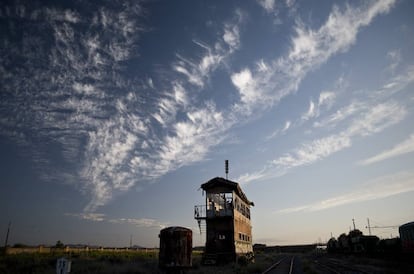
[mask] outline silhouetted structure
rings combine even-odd
[[[238,183],[220,177],[216,177],[200,186],[206,193],[206,205],[195,205],[194,216],[201,228],[202,222],[205,222],[207,231],[206,238],[206,242],[203,260],[205,264],[223,263],[237,260],[237,258],[242,256],[248,259],[253,259],[252,235],[252,228],[250,218],[250,206],[254,206],[253,202],[249,201],[243,192]]]
[[[337,240],[333,237],[329,240],[327,244],[327,248],[328,252],[333,253],[352,253],[356,254],[357,253],[372,254],[376,252],[379,239],[377,236],[369,235],[370,236],[364,235],[359,229],[351,230],[347,236],[344,232],[339,236]]]
[[[160,231],[159,267],[168,271],[172,271],[173,272],[181,269],[188,268],[192,266],[192,230],[182,227],[168,227]]]
[[[401,240],[402,250],[404,252],[414,253],[414,222],[410,222],[400,226],[399,228],[399,232]]]

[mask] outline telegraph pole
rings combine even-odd
[[[8,227],[6,235],[5,243],[4,247],[6,248],[8,244],[8,239],[11,225],[11,221],[9,221]]]
[[[132,248],[132,233],[130,236],[130,248]]]
[[[371,228],[369,218],[367,218],[367,222],[368,224],[367,228],[369,229],[369,235],[371,235]]]
[[[396,229],[400,226],[396,225],[382,226],[372,226],[370,225],[370,221],[368,217],[367,219],[368,225],[365,227],[369,229],[369,235],[371,235],[371,229]]]

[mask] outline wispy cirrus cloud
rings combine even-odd
[[[285,134],[291,127],[292,126],[292,122],[288,120],[287,122],[286,120],[284,127],[280,129],[280,128],[274,131],[269,135],[265,137],[267,138],[264,138],[268,141],[275,138],[276,137],[281,134]]]
[[[105,220],[105,214],[101,213],[68,213],[64,214],[67,216],[76,217],[84,220],[88,220],[92,221],[101,222]]]
[[[234,17],[231,21],[224,23],[221,37],[212,46],[194,39],[194,43],[205,51],[205,53],[200,60],[192,60],[181,55],[177,54],[177,60],[173,65],[173,69],[187,78],[188,83],[198,87],[203,88],[211,73],[217,69],[224,61],[240,47],[240,30],[239,25],[243,23],[244,17],[243,13],[238,10],[235,13]]]
[[[100,205],[109,200],[113,192],[125,190],[131,183],[129,173],[122,165],[126,162],[134,144],[141,144],[143,136],[148,133],[141,111],[135,108],[126,113],[122,109],[122,102],[140,101],[135,94],[140,85],[130,85],[131,80],[124,77],[123,61],[139,56],[138,44],[141,34],[146,31],[142,23],[145,13],[140,3],[133,1],[123,1],[118,5],[108,6],[96,4],[85,5],[75,2],[70,10],[57,3],[47,4],[34,3],[30,5],[17,2],[15,6],[2,6],[1,16],[18,27],[4,29],[4,37],[0,51],[4,58],[0,66],[1,75],[0,80],[4,92],[1,93],[0,111],[8,114],[6,119],[0,121],[1,134],[25,146],[25,151],[36,165],[36,169],[44,180],[61,182],[74,185],[82,190]],[[57,151],[61,155],[51,155],[50,146],[63,149]]]
[[[387,57],[389,61],[389,65],[387,69],[392,73],[394,73],[396,69],[400,64],[402,60],[401,54],[400,50],[396,49],[388,52],[387,53]]]
[[[66,161],[63,168],[53,167],[54,172],[43,172],[51,179],[61,179],[62,173],[92,198],[85,210],[90,213],[111,200],[114,195],[129,189],[135,184],[158,178],[172,170],[202,160],[212,148],[225,140],[229,129],[237,123],[249,119],[251,113],[261,113],[295,91],[307,73],[321,65],[332,55],[346,50],[354,43],[359,29],[369,24],[377,15],[388,12],[394,1],[381,1],[359,8],[349,7],[344,10],[334,8],[325,24],[317,30],[308,29],[303,23],[298,21],[290,50],[287,55],[268,62],[261,60],[254,69],[246,68],[234,73],[230,77],[239,94],[231,109],[221,110],[210,100],[197,101],[189,91],[197,92],[205,86],[210,77],[241,45],[240,26],[243,22],[243,14],[237,11],[233,19],[223,24],[216,42],[209,45],[195,40],[195,44],[205,51],[199,59],[189,58],[179,55],[171,67],[175,75],[167,79],[172,85],[158,89],[159,85],[152,76],[150,81],[133,79],[124,75],[129,60],[139,57],[139,38],[146,29],[140,20],[146,16],[140,1],[123,1],[109,9],[99,5],[90,5],[87,9],[79,3],[69,10],[56,4],[51,7],[35,6],[32,10],[12,9],[17,15],[10,16],[3,12],[1,16],[8,16],[23,33],[22,40],[13,40],[15,29],[7,29],[0,50],[1,56],[7,57],[0,65],[0,82],[5,92],[1,93],[0,112],[9,114],[7,118],[0,121],[3,134],[11,138],[17,138],[33,150],[33,158],[43,169],[53,162],[45,152],[50,144],[65,147],[61,152]],[[47,33],[48,40],[43,37],[42,33]],[[300,157],[299,152],[291,157]],[[31,32],[25,29],[29,24]],[[325,152],[319,157],[325,157]]]
[[[165,228],[169,224],[167,223],[160,222],[154,219],[146,218],[107,218],[106,214],[100,213],[67,213],[64,215],[78,218],[84,220],[92,221],[97,222],[105,222],[117,224],[128,224],[133,225],[137,227],[145,227],[159,229]]]
[[[271,12],[273,12],[276,7],[276,1],[274,0],[257,0],[257,1],[266,11],[270,13]]]
[[[392,149],[386,150],[376,155],[369,158],[363,160],[358,163],[361,165],[368,165],[372,164],[402,155],[414,152],[414,134],[411,134],[408,139],[407,139],[400,143],[394,146]]]
[[[336,96],[335,92],[329,91],[324,91],[320,93],[318,102],[314,104],[313,100],[310,100],[309,107],[308,111],[301,115],[300,119],[293,122],[289,120],[285,122],[283,128],[279,128],[275,130],[269,135],[265,138],[267,141],[273,139],[279,135],[284,134],[292,127],[296,127],[311,119],[319,117],[322,111],[329,110],[334,103]],[[320,126],[320,122],[315,122],[315,125]]]
[[[298,212],[313,212],[350,204],[381,199],[403,193],[414,191],[414,174],[412,173],[403,172],[378,178],[364,184],[359,188],[351,192],[336,196],[313,203],[279,210],[275,213],[286,214]]]
[[[143,119],[140,114],[132,115],[139,99],[133,96],[127,100],[118,100],[117,108],[119,115],[115,115],[96,132],[89,135],[88,154],[87,166],[82,171],[85,177],[94,178],[86,183],[93,192],[92,200],[84,210],[93,211],[110,200],[116,192],[126,191],[135,184],[156,179],[177,168],[202,160],[212,147],[223,141],[226,136],[226,131],[233,123],[224,124],[223,113],[217,109],[213,101],[199,102],[192,96],[187,91],[202,88],[209,77],[239,46],[239,26],[242,22],[244,16],[237,10],[233,19],[223,25],[222,33],[213,47],[198,41],[193,41],[207,53],[198,60],[191,60],[179,55],[171,68],[179,75],[185,75],[184,79],[178,77],[173,80],[167,91],[160,94],[158,99],[154,101],[155,108],[148,118]],[[154,120],[163,128],[160,132]],[[154,88],[154,83],[151,79],[150,87]]]
[[[301,166],[309,165],[326,158],[333,154],[351,146],[353,139],[357,138],[366,137],[382,131],[388,127],[401,121],[406,116],[407,112],[404,106],[396,102],[387,102],[365,108],[365,111],[362,111],[351,120],[346,128],[338,133],[329,135],[309,142],[304,143],[290,152],[271,161],[263,168],[257,172],[249,173],[240,176],[237,180],[246,180],[251,181],[280,176],[284,174],[290,169]]]
[[[243,174],[237,179],[249,181],[257,181],[273,177],[277,177],[283,175],[291,168],[312,164],[333,154],[351,146],[354,139],[359,138],[364,138],[383,131],[387,128],[400,122],[406,117],[409,110],[406,104],[389,99],[393,95],[401,91],[406,87],[414,82],[413,66],[409,66],[397,75],[393,76],[378,89],[371,92],[367,92],[368,96],[357,100],[353,100],[348,104],[340,108],[336,111],[315,121],[313,127],[318,128],[337,129],[338,133],[332,134],[303,144],[278,158],[268,162],[265,166],[258,171]],[[411,152],[410,147],[411,137],[404,142],[391,149],[373,157],[359,162],[359,164],[365,165],[373,163],[389,157],[394,157],[398,155]],[[319,117],[320,111],[319,106],[325,106],[329,109],[337,96],[332,92],[321,92],[319,98],[317,112],[311,106],[312,113],[318,113],[314,117]]]
[[[391,0],[383,0],[359,7],[348,6],[343,11],[335,5],[327,20],[319,29],[314,30],[309,28],[302,22],[298,20],[295,27],[296,34],[292,37],[292,45],[287,55],[268,62],[260,61],[258,66],[253,70],[247,67],[233,74],[231,78],[234,85],[239,92],[242,107],[244,111],[251,112],[259,108],[262,109],[267,106],[272,106],[286,96],[296,91],[300,83],[307,73],[317,68],[328,60],[332,55],[348,50],[350,46],[354,44],[358,33],[361,28],[370,24],[375,17],[381,14],[387,13],[392,7],[395,1]]]

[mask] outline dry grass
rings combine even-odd
[[[88,252],[73,254],[27,254],[5,255],[0,256],[0,274],[5,273],[56,273],[55,270],[57,259],[64,256],[72,261],[71,273],[118,273],[122,274],[133,273],[163,273],[158,267],[158,252],[139,252],[135,251],[115,252],[93,252]],[[233,263],[221,266],[205,266],[201,264],[201,252],[193,252],[193,267],[185,272],[189,274],[203,274],[212,273],[216,274],[225,273],[261,273],[265,270],[281,256],[275,253],[257,253],[255,259],[255,263],[244,265]]]

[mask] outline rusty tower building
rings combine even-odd
[[[249,259],[253,258],[252,235],[252,229],[250,215],[250,207],[255,205],[246,196],[243,192],[238,183],[220,177],[216,177],[201,185],[202,190],[206,192],[206,200],[205,205],[196,205],[194,211],[194,216],[198,223],[201,230],[205,224],[206,230],[206,241],[203,260],[207,264],[211,264],[234,261],[243,256]],[[226,176],[227,174],[227,162],[226,164]]]

